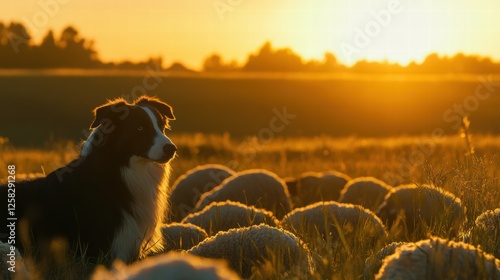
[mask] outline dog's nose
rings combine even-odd
[[[172,158],[177,150],[177,147],[175,145],[171,144],[168,144],[164,146],[163,149],[164,154],[169,158]]]

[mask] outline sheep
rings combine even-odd
[[[182,223],[190,223],[198,226],[202,228],[211,236],[220,231],[226,231],[230,229],[249,226],[264,223],[275,227],[279,222],[273,215],[271,212],[262,209],[258,209],[252,206],[248,206],[238,202],[227,201],[225,202],[214,202],[205,207],[202,211],[191,214],[184,218]]]
[[[407,241],[415,241],[427,237],[429,233],[433,235],[447,235],[444,237],[453,237],[457,235],[460,229],[465,216],[460,199],[442,189],[425,185],[419,186],[413,184],[409,185],[403,185],[395,188],[385,196],[384,201],[377,210],[377,214],[390,230],[396,240]]]
[[[393,188],[382,181],[372,177],[361,177],[348,181],[341,192],[340,197],[338,201],[342,203],[350,203],[360,205],[372,211],[376,211],[378,206],[383,202],[385,195]]]
[[[393,242],[388,244],[381,249],[373,255],[367,258],[365,262],[364,279],[373,279],[380,269],[382,265],[383,260],[388,256],[394,254],[397,248],[403,245],[409,243],[401,242]]]
[[[298,195],[297,188],[298,179],[294,177],[284,177],[286,178],[282,178],[286,185],[289,192],[290,196],[294,197],[294,196]]]
[[[128,266],[119,261],[114,263],[112,271],[107,270],[103,267],[99,267],[94,273],[91,280],[144,280],[153,279],[176,280],[182,279],[185,280],[237,280],[241,279],[236,273],[230,270],[225,262],[218,260],[206,259],[187,254],[182,254],[178,252],[169,252],[169,253],[147,258],[132,265]]]
[[[398,248],[395,253],[384,259],[383,264],[375,279],[496,279],[500,279],[500,261],[469,244],[451,241],[439,238],[434,238],[403,245]]]
[[[216,164],[208,164],[199,166],[190,170],[176,180],[172,187],[170,198],[170,222],[179,222],[192,211],[202,194],[209,191],[220,184],[225,179],[235,174],[234,171],[224,166]]]
[[[195,212],[200,211],[210,203],[218,201],[224,201],[228,200],[243,203],[247,205],[254,206],[265,209],[272,212],[279,219],[283,218],[285,214],[289,212],[292,208],[290,199],[287,188],[283,180],[278,177],[277,175],[266,170],[258,169],[252,169],[246,171],[240,172],[224,181],[221,185],[202,195],[195,208]]]
[[[253,271],[258,271],[260,267],[267,265],[273,266],[273,273],[282,274],[292,273],[292,270],[297,270],[304,269],[308,271],[312,268],[309,249],[295,236],[289,232],[262,224],[261,225],[235,229],[224,232],[220,232],[214,236],[203,241],[188,251],[191,254],[203,257],[228,260],[230,268],[238,272],[242,278],[249,278]]]
[[[203,240],[208,237],[208,236],[205,230],[195,225],[187,223],[173,223],[171,224],[166,224],[162,226],[161,231],[162,231],[165,245],[164,251],[167,252],[173,250],[187,250],[196,245]]]
[[[294,203],[295,207],[301,207],[321,201],[331,201],[339,199],[340,192],[345,185],[351,178],[345,174],[335,171],[327,171],[325,172],[306,172],[301,174],[297,180],[293,180],[289,178],[286,180],[288,188],[294,199]]]
[[[500,258],[500,208],[493,210],[489,210],[483,213],[475,219],[475,223],[473,227],[470,232],[471,241],[473,244],[480,245],[483,250],[494,255],[496,258]]]
[[[372,212],[358,205],[346,204],[331,201],[329,202],[320,202],[301,208],[297,208],[282,219],[281,226],[295,234],[300,238],[314,245],[319,245],[312,247],[324,246],[324,242],[317,243],[317,237],[320,237],[335,249],[342,248],[341,243],[348,252],[352,248],[358,248],[364,251],[384,241],[387,236],[386,230],[378,217]]]
[[[9,279],[17,280],[30,279],[32,278],[25,265],[22,257],[18,250],[12,245],[6,243],[0,242],[0,279],[11,280]]]

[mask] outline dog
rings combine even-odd
[[[54,248],[65,248],[85,254],[85,258],[96,259],[100,256],[131,262],[145,255],[163,251],[162,235],[160,228],[167,210],[168,182],[170,170],[170,160],[175,157],[177,148],[164,133],[164,129],[169,127],[169,120],[175,120],[171,106],[155,98],[143,96],[131,103],[121,99],[116,99],[94,109],[94,120],[91,126],[91,133],[83,144],[79,157],[65,166],[49,174],[45,177],[29,181],[15,183],[15,231],[10,231],[14,228],[0,227],[0,236],[3,242],[14,245],[23,252],[31,252],[38,258],[44,258],[54,253]],[[6,186],[0,186],[0,198],[7,203],[8,195],[12,191]],[[5,223],[11,215],[4,206],[0,211],[0,222]]]

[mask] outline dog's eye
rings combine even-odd
[[[141,126],[136,129],[139,131],[143,131],[144,128]]]

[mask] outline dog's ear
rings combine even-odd
[[[116,116],[118,112],[123,111],[125,111],[120,108],[126,108],[127,104],[124,100],[119,99],[117,100],[108,102],[108,103],[95,108],[93,111],[95,117],[90,127],[91,129],[95,128],[101,124],[105,119],[111,119],[111,120],[115,119],[114,116]],[[124,112],[128,115],[128,111]]]
[[[172,107],[156,98],[144,96],[141,96],[136,102],[137,105],[145,105],[153,107],[158,110],[159,113],[167,117],[168,119],[175,120],[175,116],[173,115],[173,111]]]

